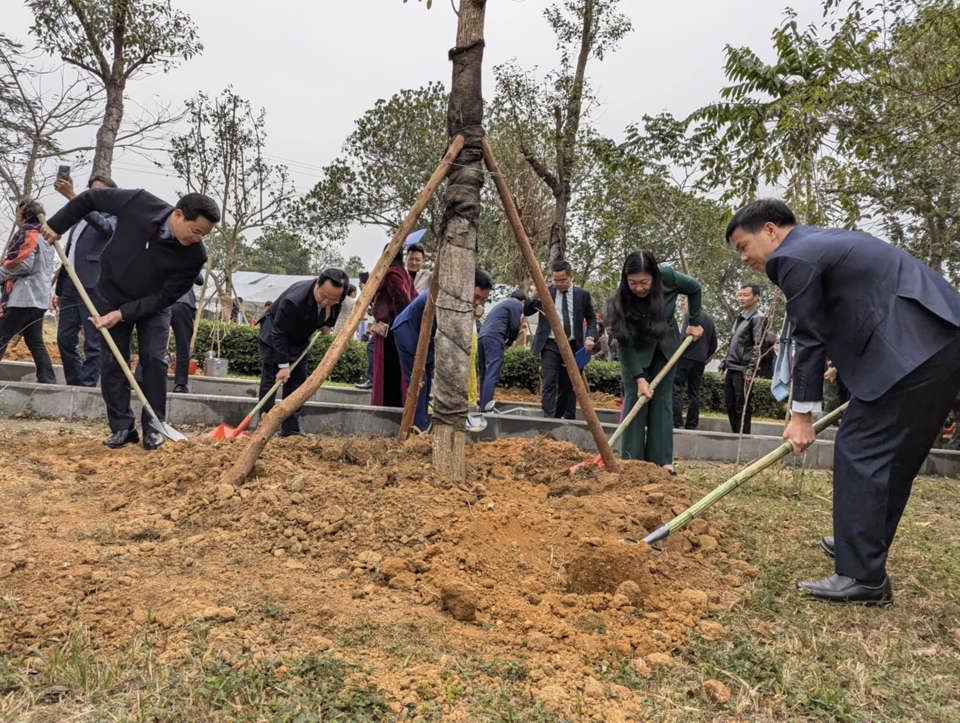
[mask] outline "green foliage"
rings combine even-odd
[[[527,349],[522,347],[511,347],[505,349],[504,358],[499,385],[505,387],[509,387],[525,389],[531,392],[536,392],[540,385],[540,360],[531,352]]]
[[[244,245],[242,259],[240,266],[244,271],[255,271],[272,274],[309,275],[318,270],[318,264],[314,263],[310,247],[296,234],[289,230],[281,228],[270,228],[253,243]]]
[[[591,390],[618,396],[622,396],[622,386],[619,362],[614,361],[592,360],[584,369],[588,384]]]
[[[259,375],[261,370],[261,360],[258,341],[259,327],[216,321],[202,320],[199,325],[194,355],[198,359],[204,359],[208,350],[212,348],[221,356],[228,359],[231,373],[246,375]],[[360,383],[366,378],[366,345],[357,341],[350,341],[329,376],[330,381],[345,383]],[[320,337],[306,360],[309,371],[315,368],[335,337],[328,335]]]

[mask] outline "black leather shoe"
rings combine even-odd
[[[135,443],[139,441],[139,436],[137,430],[132,427],[130,429],[118,431],[113,433],[103,441],[103,444],[112,449],[117,449],[131,443]]]
[[[796,585],[798,590],[820,600],[839,603],[853,603],[871,606],[889,605],[893,603],[892,591],[889,576],[886,576],[882,582],[876,584],[863,582],[850,577],[835,574],[819,580],[798,581]]]
[[[173,393],[189,393],[188,386],[181,384],[176,384],[173,389]]]
[[[826,536],[821,539],[819,544],[822,551],[830,558],[835,558],[835,540],[834,536]]]
[[[154,450],[160,447],[165,441],[164,436],[158,431],[151,429],[144,429],[143,446],[145,450]]]

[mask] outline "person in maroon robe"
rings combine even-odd
[[[373,300],[372,307],[374,322],[370,328],[375,335],[371,404],[375,406],[402,407],[404,403],[406,383],[403,377],[397,349],[390,328],[396,316],[416,297],[412,279],[405,269],[402,248],[393,259]]]

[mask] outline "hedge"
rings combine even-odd
[[[202,320],[199,325],[194,353],[194,357],[202,362],[213,343],[215,330],[220,336],[220,355],[229,360],[229,368],[232,373],[247,375],[260,375],[261,363],[258,338],[259,328],[248,325]],[[356,341],[350,341],[328,379],[332,381],[346,383],[360,383],[366,379],[366,344]],[[308,369],[312,370],[319,362],[333,340],[333,336],[325,335],[320,337],[307,359]]]
[[[229,360],[230,371],[237,374],[260,375],[260,357],[258,339],[259,327],[204,320],[200,322],[194,356],[202,361],[211,345],[215,326],[220,334],[220,354]],[[513,347],[506,349],[499,386],[521,388],[536,393],[540,385],[540,361],[529,349]],[[360,383],[366,379],[366,343],[351,340],[330,376],[331,381],[345,383]],[[618,396],[622,395],[619,363],[593,360],[585,368],[587,380],[592,390]],[[784,418],[784,405],[774,399],[770,392],[769,379],[755,379],[752,394],[754,415],[772,418]],[[724,381],[722,373],[707,372],[704,376],[701,392],[701,407],[703,411],[724,412]],[[319,339],[307,361],[310,371],[316,366],[333,340],[333,336],[327,335]],[[825,405],[828,409],[835,404],[836,394],[831,385],[825,385]]]

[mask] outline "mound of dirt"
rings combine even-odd
[[[687,485],[652,465],[629,461],[617,475],[593,467],[573,478],[565,470],[584,455],[571,445],[544,439],[510,439],[470,446],[471,483],[455,487],[432,470],[429,439],[416,438],[403,445],[367,438],[282,439],[271,442],[246,485],[218,485],[218,476],[241,450],[242,441],[169,443],[153,454],[131,447],[111,452],[94,439],[46,433],[23,435],[0,446],[0,587],[9,603],[0,605],[0,648],[24,651],[51,643],[81,624],[94,646],[111,649],[145,632],[163,660],[189,655],[199,624],[206,630],[205,653],[231,660],[290,657],[326,648],[371,667],[374,681],[399,699],[410,697],[411,677],[428,682],[442,675],[445,655],[419,663],[413,674],[382,639],[414,625],[418,644],[451,646],[459,652],[525,661],[530,692],[559,710],[597,689],[593,665],[598,658],[625,659],[644,671],[684,642],[705,615],[736,600],[735,589],[756,573],[747,564],[728,558],[716,543],[717,532],[701,519],[666,540],[663,555],[635,542],[690,503]],[[616,709],[629,711],[630,690],[619,686]],[[281,636],[264,610],[282,610]],[[371,637],[356,632],[372,627],[382,632]],[[611,702],[596,700],[597,712]],[[417,684],[426,697],[432,687]]]

